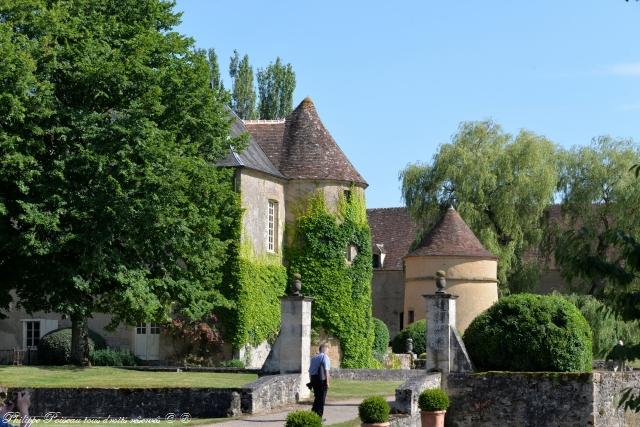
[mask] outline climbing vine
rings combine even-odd
[[[314,297],[312,315],[313,328],[322,327],[339,339],[343,352],[342,367],[365,368],[374,365],[372,354],[372,345],[374,337],[371,309],[371,284],[372,272],[371,237],[366,218],[366,210],[363,196],[352,188],[350,197],[339,196],[337,214],[330,213],[326,206],[323,195],[319,192],[314,195],[307,205],[307,210],[298,219],[294,230],[293,243],[287,249],[287,258],[289,262],[289,275],[297,272],[301,273],[303,285],[302,293]],[[347,253],[350,247],[355,248],[355,256],[351,261],[347,261]]]
[[[279,297],[285,294],[287,278],[286,268],[282,264],[282,256],[271,254],[255,256],[249,243],[245,242],[233,246],[231,259],[226,267],[223,293],[231,303],[221,310],[225,341],[230,342],[236,350],[246,344],[257,345],[266,340],[272,343],[277,335],[280,327],[280,304]],[[237,242],[240,240],[240,229],[242,221],[240,217],[238,224]]]

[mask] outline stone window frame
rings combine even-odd
[[[267,252],[274,253],[278,252],[278,212],[279,204],[277,200],[272,199],[268,199],[267,216]]]

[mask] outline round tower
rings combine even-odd
[[[422,295],[436,293],[436,272],[442,269],[446,274],[446,287],[445,292],[458,295],[456,327],[462,333],[475,317],[498,300],[497,279],[497,258],[484,247],[455,209],[449,208],[441,219],[423,239],[417,248],[404,257],[405,278],[404,318],[406,323],[425,318],[425,305]]]

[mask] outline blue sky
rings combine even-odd
[[[493,119],[511,134],[524,128],[540,134],[565,147],[588,144],[592,137],[605,134],[640,140],[640,3],[620,0],[454,1],[264,1],[225,2],[208,0],[178,0],[176,9],[185,13],[179,31],[194,38],[198,47],[216,49],[228,87],[228,62],[233,50],[248,54],[254,69],[266,66],[278,56],[293,65],[297,79],[294,106],[306,96],[311,96],[326,127],[368,183],[367,207],[401,206],[399,171],[411,162],[430,161],[440,144],[449,142],[461,121]]]

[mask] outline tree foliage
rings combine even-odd
[[[374,336],[371,308],[371,282],[372,274],[371,235],[366,219],[366,211],[363,197],[355,194],[348,199],[341,195],[337,215],[328,211],[322,194],[317,194],[309,201],[307,211],[298,217],[295,227],[295,243],[286,249],[290,274],[300,273],[302,278],[302,293],[314,297],[312,316],[312,324],[313,328],[322,327],[339,339],[343,353],[342,367],[365,368],[373,365],[372,348]],[[349,265],[344,254],[350,246],[354,246],[358,253]]]
[[[192,41],[172,30],[180,22],[171,2],[156,0],[13,0],[0,2],[0,142],[0,268],[1,290],[15,289],[20,302],[28,311],[53,311],[69,315],[74,325],[74,362],[87,361],[86,318],[96,311],[112,313],[114,324],[167,319],[175,302],[187,317],[196,318],[227,302],[218,290],[229,241],[225,236],[232,221],[240,215],[239,200],[231,185],[230,173],[211,166],[228,151],[230,122],[222,104],[215,101],[210,84],[210,71],[205,55],[193,50]]]
[[[400,173],[403,197],[411,214],[426,232],[438,220],[440,211],[450,205],[454,206],[486,248],[499,258],[498,269],[498,279],[504,290],[510,273],[518,268],[524,252],[538,244],[542,237],[540,221],[544,210],[552,200],[557,180],[555,159],[556,147],[544,137],[523,130],[515,137],[503,132],[500,126],[490,121],[462,123],[451,143],[442,145],[430,164],[418,163],[409,165]]]
[[[233,54],[230,60],[229,73],[232,80],[232,86],[231,109],[242,119],[254,119],[257,117],[256,106],[256,95],[254,85],[254,76],[253,69],[249,62],[249,57],[245,54],[241,59],[236,49]]]
[[[633,277],[626,274],[624,253],[625,233],[632,239],[640,235],[640,216],[636,215],[640,203],[640,188],[629,170],[640,158],[640,149],[631,141],[613,139],[609,137],[596,138],[588,147],[576,147],[563,153],[558,187],[562,200],[562,210],[563,218],[556,228],[555,256],[564,278],[578,289],[595,295],[606,291],[607,284],[612,280],[631,284]]]
[[[224,88],[224,84],[221,77],[220,70],[218,62],[218,58],[215,49],[211,48],[206,51],[207,61],[209,66],[210,74],[210,82],[211,88],[215,97],[221,102],[227,104],[230,102],[231,96],[229,92]]]
[[[259,69],[257,75],[259,98],[259,102],[258,111],[261,119],[279,119],[285,117],[292,111],[293,105],[293,94],[296,84],[295,74],[291,64],[283,64],[278,56],[275,63],[270,63],[266,69]]]

